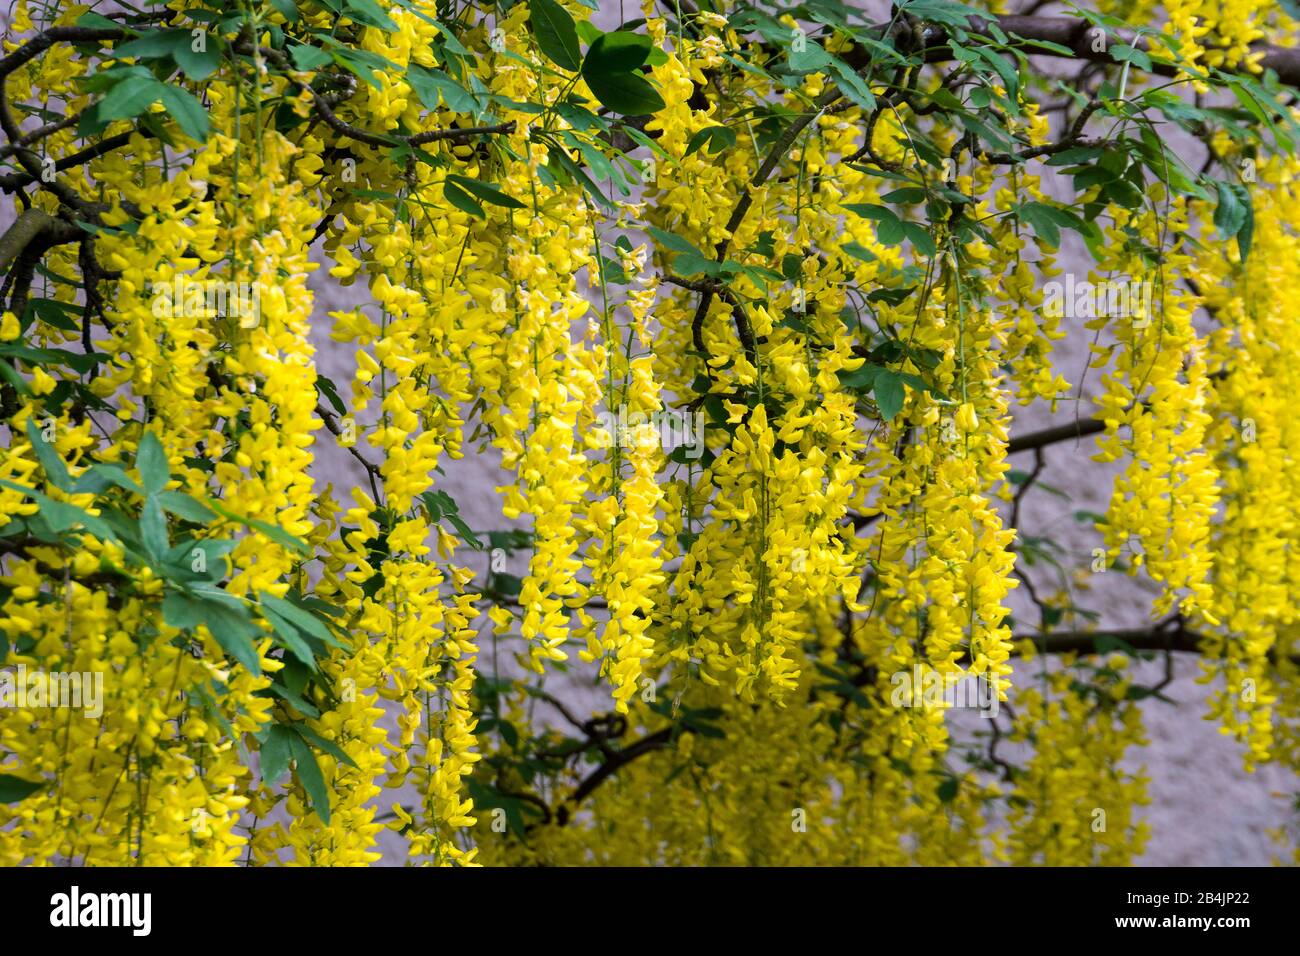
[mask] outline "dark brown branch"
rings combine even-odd
[[[1035,644],[1039,653],[1054,654],[1078,653],[1083,655],[1116,652],[1126,652],[1126,647],[1103,652],[1097,650],[1097,639],[1111,638],[1122,642],[1138,652],[1171,652],[1205,654],[1204,643],[1215,638],[1189,629],[1180,616],[1176,615],[1146,628],[1110,629],[1087,631],[1052,632],[1036,635],[1018,635],[1014,640],[1029,640]],[[1290,655],[1290,662],[1300,664],[1300,655]],[[1274,645],[1273,658],[1276,659],[1280,643]],[[1220,639],[1232,640],[1230,636]]]
[[[84,352],[88,355],[94,354],[92,338],[93,321],[97,318],[104,320],[105,304],[99,286],[107,277],[95,254],[93,236],[84,233],[79,246],[79,266],[82,272],[85,302],[82,318],[82,341]],[[94,377],[97,365],[92,365],[89,371],[90,376]]]
[[[617,751],[581,781],[555,813],[555,820],[558,826],[565,826],[571,818],[571,808],[575,809],[595,790],[622,767],[644,755],[665,748],[678,733],[691,731],[687,726],[671,726],[645,736],[627,747]]]
[[[1038,480],[1046,464],[1042,446],[1033,448],[1035,460],[1034,466],[1017,489],[1013,496],[1011,510],[1007,526],[1014,529],[1019,529],[1019,517],[1023,499],[1034,483]]]
[[[749,182],[743,187],[742,192],[725,226],[725,234],[715,247],[715,260],[720,263],[724,261],[732,238],[744,220],[753,202],[753,191],[767,182],[776,168],[802,132],[842,95],[836,85],[830,85],[813,104],[814,110],[797,117],[773,145]],[[716,290],[704,291],[692,321],[692,328],[698,350],[704,351],[700,343],[702,336],[696,330],[701,329]]]
[[[1110,652],[1097,650],[1097,640],[1111,639],[1122,642],[1137,651],[1174,651],[1200,654],[1203,636],[1176,623],[1173,628],[1156,625],[1144,628],[1115,629],[1092,631],[1073,631],[1051,632],[1039,635],[1018,635],[1015,640],[1028,640],[1034,644],[1039,653],[1054,654],[1077,653],[1087,655]]]
[[[20,46],[11,53],[0,59],[0,77],[6,76],[21,66],[33,59],[58,42],[83,43],[98,41],[118,40],[128,35],[127,28],[109,28],[66,26],[55,26],[41,32]]]
[[[379,467],[371,462],[352,445],[345,445],[346,449],[356,460],[360,462],[367,472],[372,493],[375,501],[379,501],[378,483],[382,482],[382,475]],[[318,405],[316,411],[321,417],[328,430],[336,437],[342,438],[342,430],[336,416],[322,405]]]
[[[332,105],[343,100],[346,96],[326,98],[309,84],[289,76],[292,83],[311,97],[315,110],[324,122],[338,133],[356,141],[382,148],[392,147],[404,143],[415,146],[442,140],[458,140],[490,135],[510,134],[515,130],[516,124],[512,121],[491,126],[451,129],[431,130],[409,136],[373,133],[347,123],[334,113]],[[285,54],[280,51],[265,47],[252,48],[246,42],[235,46],[235,53],[252,56],[254,52],[287,72],[296,71]]]
[[[994,153],[987,156],[988,162],[998,164],[1015,164],[1039,157],[1053,155],[1079,145],[1098,145],[1093,141],[1084,141],[1082,134],[1088,120],[1099,108],[1101,104],[1099,100],[1093,100],[1085,106],[1059,141],[1025,149],[1014,153]]]
[[[42,258],[53,246],[80,240],[87,235],[74,224],[55,218],[36,207],[24,211],[0,239],[0,272],[6,272],[4,292],[9,295],[8,309],[21,318],[25,310],[36,267]]]
[[[573,714],[565,704],[553,695],[539,688],[531,688],[526,689],[530,695],[546,702],[559,712],[566,721],[579,730],[585,730],[586,723]]]
[[[97,143],[55,161],[53,165],[54,172],[63,172],[106,154],[127,144],[134,134],[149,139],[153,134],[148,130],[141,128],[122,132],[106,138]],[[0,188],[7,192],[22,188],[37,180],[37,176],[28,172],[0,175]],[[15,152],[17,148],[5,147]]]
[[[720,280],[693,280],[671,275],[665,274],[660,277],[667,283],[691,290],[703,293],[707,296],[716,295],[724,300],[731,307],[738,336],[751,364],[756,364],[757,360],[756,345],[745,309],[737,296]],[[700,352],[706,351],[703,339],[703,315],[697,311],[695,319],[692,324],[692,337],[696,350]]]
[[[994,18],[972,17],[968,29],[978,35],[991,37],[995,26],[1014,39],[1018,37],[1028,41],[1042,41],[1068,48],[1070,58],[1105,64],[1123,65],[1110,51],[1117,45],[1126,44],[1147,53],[1150,45],[1144,37],[1137,37],[1127,30],[1106,30],[1106,41],[1101,50],[1094,50],[1092,23],[1080,17],[1065,16],[1007,15]],[[1257,41],[1250,49],[1260,55],[1259,68],[1274,70],[1283,84],[1300,87],[1300,48],[1287,48]],[[925,57],[927,62],[946,62],[953,59],[953,52],[947,41],[947,33],[941,26],[929,25],[925,37]],[[844,53],[844,60],[856,70],[872,62],[872,50],[859,44]],[[1029,43],[1023,49],[1029,56],[1064,57],[1061,53]],[[1152,73],[1163,76],[1175,76],[1176,69],[1169,65],[1154,62]],[[894,29],[898,33],[911,28],[899,23]]]
[[[12,261],[18,257],[38,235],[55,225],[58,221],[41,209],[32,208],[23,212],[0,238],[0,273],[4,272]]]
[[[516,125],[514,121],[508,121],[503,123],[487,126],[464,128],[452,128],[427,131],[407,138],[407,142],[412,145],[421,145],[432,142],[446,140],[460,140],[484,136],[509,134],[514,132]]]
[[[1011,438],[1007,446],[1007,454],[1013,454],[1023,451],[1036,449],[1072,439],[1079,439],[1105,431],[1105,422],[1099,419],[1086,419],[1048,428]]]
[[[84,113],[76,113],[64,117],[24,134],[16,143],[0,147],[0,159],[9,156],[19,147],[28,146],[46,137],[76,124]]]

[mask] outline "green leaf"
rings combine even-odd
[[[87,493],[98,494],[110,486],[115,486],[134,494],[141,495],[145,493],[141,486],[129,477],[122,467],[113,463],[97,463],[86,470],[77,480],[74,487],[74,493]]]
[[[924,189],[917,187],[904,187],[890,191],[880,198],[885,202],[893,204],[913,204],[924,202],[927,197]]]
[[[439,98],[451,110],[462,113],[474,113],[483,108],[483,104],[471,93],[442,70],[424,68],[416,64],[411,64],[407,73],[407,82],[416,93],[422,104],[430,110],[439,109]]]
[[[868,249],[855,241],[841,245],[842,250],[851,256],[864,262],[871,263],[877,261],[877,257]]]
[[[1008,101],[1014,106],[1017,100],[1017,95],[1020,85],[1018,73],[1001,53],[985,47],[976,47],[975,52],[986,62],[990,65],[997,74],[1008,97]]]
[[[87,12],[78,17],[75,25],[99,29],[111,29],[118,30],[123,29],[123,24],[97,13]],[[125,32],[131,35],[135,34],[130,28],[126,28]]]
[[[275,596],[263,591],[258,593],[262,605],[302,630],[325,643],[340,647],[344,647],[327,625],[308,611],[289,601]]]
[[[891,421],[899,414],[903,407],[905,396],[903,381],[897,374],[887,369],[880,369],[875,378],[873,389],[873,394],[877,405],[884,420]]]
[[[795,50],[791,48],[787,53],[789,69],[796,73],[803,74],[823,71],[828,67],[831,58],[820,45],[812,41],[807,41],[802,50]]]
[[[687,278],[703,273],[715,277],[720,274],[719,264],[715,261],[694,253],[680,253],[674,261],[674,267],[681,276]]]
[[[1111,47],[1110,51],[1113,58],[1119,62],[1130,62],[1133,66],[1146,72],[1151,72],[1153,68],[1152,62],[1148,54],[1127,44],[1120,43]]]
[[[830,68],[838,77],[840,81],[840,88],[849,99],[864,109],[873,111],[876,107],[876,99],[869,86],[854,70],[837,57],[830,56],[829,61]]]
[[[462,539],[469,547],[479,550],[482,550],[482,542],[464,520],[457,513],[446,514],[446,519],[451,522]]]
[[[447,178],[485,202],[504,207],[521,209],[526,208],[525,204],[501,191],[498,187],[481,181],[450,173]]]
[[[906,235],[905,224],[900,220],[896,218],[880,221],[876,231],[878,241],[885,245],[893,246],[901,244]]]
[[[216,582],[226,575],[227,567],[224,559],[237,545],[236,540],[212,538],[200,540],[184,538],[173,546],[166,556],[165,564],[170,579],[181,582],[199,581]],[[202,554],[205,570],[197,571],[193,569],[196,550]]]
[[[301,667],[295,659],[290,659],[277,675],[275,681],[266,689],[272,694],[281,698],[295,709],[308,717],[318,718],[322,715],[319,709],[301,697],[299,692],[302,688],[294,689],[286,685],[285,680],[291,672],[291,665]]]
[[[383,89],[378,72],[391,70],[395,73],[401,73],[401,68],[386,57],[360,48],[350,46],[331,50],[330,54],[335,63],[352,73],[373,89]],[[399,142],[394,140],[395,145]]]
[[[1050,166],[1069,166],[1092,162],[1100,157],[1104,152],[1098,147],[1075,147],[1063,150],[1050,156],[1046,160],[1046,164]]]
[[[9,774],[0,774],[0,803],[12,803],[20,801],[33,794],[45,788],[46,784],[44,781],[31,782]]]
[[[529,21],[539,47],[545,56],[558,66],[571,72],[577,72],[582,66],[581,53],[575,24],[571,15],[554,0],[530,0]]]
[[[188,78],[201,81],[211,76],[221,64],[221,39],[211,35],[204,36],[200,49],[195,49],[195,37],[190,30],[174,29],[170,30],[151,30],[128,43],[113,48],[113,56],[117,59],[133,56],[143,60],[154,60],[169,56]]]
[[[22,317],[22,326],[24,330],[30,327],[31,323],[38,319],[42,322],[68,332],[78,332],[80,328],[78,318],[84,314],[84,308],[75,304],[60,302],[56,300],[38,297],[30,299]]]
[[[470,215],[481,219],[486,217],[485,210],[469,193],[449,177],[443,184],[445,198],[453,206]]]
[[[1253,203],[1248,191],[1243,188],[1244,197],[1245,219],[1236,235],[1241,262],[1244,264],[1248,257],[1252,246],[1254,224]]]
[[[301,737],[295,734],[291,740],[290,745],[298,776],[317,814],[327,826],[330,820],[329,792],[314,754],[307,742]]]
[[[180,31],[185,34],[183,42],[172,49],[172,57],[188,79],[198,82],[208,79],[221,65],[221,49],[219,39],[211,36],[206,37],[203,49],[198,51],[194,50],[193,36],[190,31]]]
[[[299,631],[294,625],[264,606],[262,610],[263,617],[272,624],[275,634],[279,639],[279,643],[284,647],[313,672],[317,670],[316,656],[312,648],[302,637]]]
[[[925,227],[918,223],[910,222],[903,222],[902,228],[906,236],[917,250],[927,257],[933,257],[936,253],[936,246],[933,238]]]
[[[348,16],[359,23],[391,32],[397,32],[399,28],[394,21],[388,17],[374,0],[343,0]]]
[[[26,486],[4,479],[0,479],[0,485],[22,493],[31,498],[39,505],[40,513],[52,531],[58,533],[80,525],[100,539],[114,541],[119,540],[119,536],[107,522],[77,506],[54,500]]]
[[[1163,182],[1180,194],[1191,195],[1208,202],[1210,198],[1208,192],[1195,181],[1198,177],[1183,162],[1150,127],[1144,127],[1141,132],[1140,146],[1138,152],[1143,163]]]
[[[51,442],[45,441],[34,420],[29,418],[26,427],[26,431],[33,450],[44,471],[48,481],[61,490],[68,491],[72,489],[73,484],[65,463]]]
[[[489,809],[501,809],[504,813],[510,831],[520,838],[524,837],[526,832],[526,824],[520,808],[528,805],[517,799],[506,796],[494,787],[482,784],[470,777],[466,779],[466,788],[476,808]]]
[[[1020,43],[1030,46],[1049,51],[1063,57],[1073,57],[1076,55],[1072,49],[1063,45],[1051,41],[1034,38],[1025,38],[1013,33],[1012,36]]]
[[[268,729],[260,748],[260,766],[262,783],[268,786],[273,785],[284,776],[288,769],[291,756],[291,748],[296,736],[290,728],[276,723]]]
[[[956,27],[967,27],[969,18],[973,16],[981,16],[985,12],[970,5],[952,0],[906,0],[898,5],[899,10],[922,19],[945,24]]]
[[[605,74],[584,72],[584,76],[592,92],[603,105],[614,112],[631,116],[648,115],[664,109],[665,103],[653,86],[637,73]]]
[[[161,443],[153,432],[145,432],[139,442],[136,464],[146,493],[152,495],[161,492],[170,479],[168,459]]]
[[[1081,228],[1082,222],[1076,216],[1056,207],[1041,202],[1033,201],[1022,205],[1019,211],[1022,220],[1032,227],[1039,240],[1044,244],[1055,248],[1060,246],[1060,230],[1062,226],[1069,228]]]
[[[4,378],[7,385],[24,398],[31,398],[31,390],[27,384],[27,380],[17,373],[17,369],[3,359],[0,359],[0,378]]]
[[[334,742],[326,739],[304,724],[296,724],[292,727],[308,742],[321,751],[331,756],[338,761],[353,767],[358,767],[354,760]]]
[[[114,58],[119,59],[130,57],[144,59],[167,57],[173,57],[178,48],[183,44],[187,49],[191,43],[189,30],[175,29],[149,31],[142,33],[139,37],[114,47],[113,54]]]
[[[850,371],[841,370],[837,374],[840,382],[843,387],[855,390],[870,390],[873,385],[877,374],[883,369],[879,366],[864,361],[857,369]]]
[[[196,97],[185,89],[177,86],[167,85],[162,88],[161,99],[168,114],[189,138],[202,142],[206,140],[211,129],[208,113]]]
[[[582,168],[570,158],[564,149],[556,149],[548,146],[549,163],[558,165],[562,173],[578,181],[597,204],[611,210],[613,206],[609,199],[602,194],[599,189]],[[541,168],[554,174],[554,169],[549,166]]]
[[[709,723],[693,720],[685,717],[681,722],[683,728],[687,729],[701,736],[712,739],[721,739],[725,738],[725,733],[721,728]]]
[[[200,625],[206,626],[218,644],[228,655],[254,674],[260,676],[262,672],[254,641],[261,633],[247,616],[247,611],[225,592],[208,590],[202,593],[210,596],[206,599],[176,590],[167,594],[163,602],[164,621],[170,626],[191,631]],[[235,601],[235,606],[215,598],[218,594]]]
[[[161,503],[157,497],[149,497],[144,504],[140,520],[141,537],[147,551],[155,563],[161,563],[169,549],[167,523]]]
[[[736,133],[726,126],[710,126],[698,131],[691,137],[684,155],[689,155],[708,144],[708,155],[715,155],[723,150],[734,146],[736,142]]]
[[[214,499],[208,499],[207,504],[222,516],[264,534],[276,543],[303,556],[311,554],[311,547],[303,540],[268,522],[241,516],[229,510],[220,502]]]
[[[649,36],[628,31],[617,31],[601,35],[591,45],[582,64],[582,70],[584,77],[594,74],[611,75],[636,71],[645,63],[651,51],[652,41]]]
[[[867,218],[880,222],[891,222],[898,223],[899,219],[896,213],[887,207],[877,204],[868,204],[848,203],[842,207],[860,217]]]
[[[133,118],[146,110],[159,99],[168,87],[161,83],[151,76],[129,75],[113,86],[95,108],[100,122]]]
[[[656,227],[647,225],[645,228],[647,232],[658,244],[675,253],[681,253],[692,254],[701,258],[705,258],[704,253],[687,240],[675,234]]]
[[[291,47],[289,51],[295,66],[302,71],[315,71],[333,62],[333,57],[325,51],[311,45],[299,43]]]
[[[110,357],[103,353],[75,353],[60,349],[50,348],[34,348],[15,343],[0,344],[0,355],[15,356],[31,364],[55,364],[66,365],[81,374],[87,374],[95,364],[104,362]]]
[[[939,785],[936,792],[939,799],[943,802],[951,802],[957,795],[959,788],[959,779],[953,775],[945,778]]]
[[[193,497],[185,493],[176,491],[163,491],[156,496],[158,501],[165,510],[177,516],[196,523],[205,524],[215,519],[216,515],[213,511]]]
[[[318,375],[316,381],[317,390],[329,403],[339,415],[347,415],[347,407],[338,393],[337,387],[333,381],[322,375]]]
[[[1246,221],[1247,210],[1233,184],[1216,180],[1215,184],[1218,197],[1218,203],[1215,210],[1213,222],[1221,237],[1226,240],[1237,235]]]

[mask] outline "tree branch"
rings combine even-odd
[[[1086,419],[1044,429],[1011,438],[1007,446],[1007,454],[1013,454],[1023,451],[1036,449],[1072,439],[1079,439],[1103,432],[1106,427],[1105,422],[1099,419]]]
[[[622,767],[644,755],[666,747],[678,733],[690,732],[688,727],[674,725],[643,737],[627,747],[613,752],[611,757],[602,763],[584,779],[557,810],[555,814],[556,825],[563,826],[571,819],[571,808],[576,809],[580,803]]]

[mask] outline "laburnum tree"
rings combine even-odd
[[[1201,713],[1238,742],[1246,771],[1267,760],[1297,768],[1296,600],[1300,593],[1300,342],[1293,304],[1300,271],[1296,7],[1285,0],[1105,0],[1090,8],[1001,3],[688,0],[630,3],[361,0],[202,0],[102,5],[17,0],[0,57],[0,187],[12,204],[0,242],[0,862],[84,865],[362,865],[390,855],[433,864],[1127,863],[1144,845],[1143,709],[1166,685],[1139,680],[1134,662],[1197,654],[1207,687]],[[1076,516],[1099,547],[1078,557],[1046,528],[1021,528],[1021,507],[1054,452],[1109,472],[1109,507]],[[1148,617],[1116,630],[1098,625],[1106,591],[1085,581],[1101,569],[1153,585]],[[76,676],[103,680],[96,715],[29,692]],[[946,691],[962,678],[988,689],[996,716],[958,721]],[[456,462],[486,452],[501,462],[501,487],[456,485]],[[315,297],[328,278],[356,290],[357,306],[328,312]],[[1053,344],[1071,335],[1089,351],[1086,371],[1053,364]],[[471,527],[464,497],[492,497],[496,527]],[[322,450],[334,445],[356,481],[320,475]],[[324,340],[352,375],[332,382],[317,366]],[[1096,403],[1076,410],[1082,371],[1101,384]],[[1059,293],[1063,245],[1085,262]],[[1013,406],[1056,418],[1030,429]],[[701,441],[666,443],[673,421]]]

